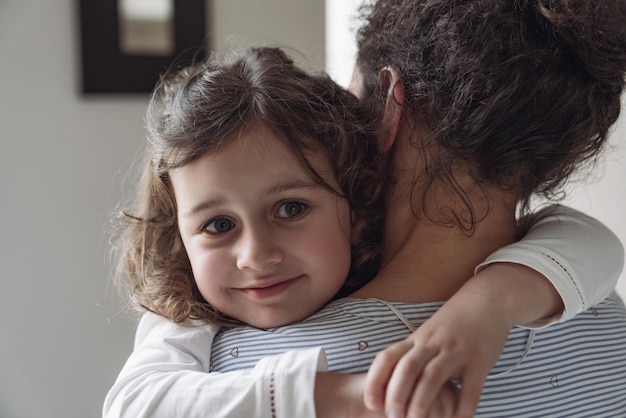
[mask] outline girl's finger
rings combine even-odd
[[[416,385],[422,378],[424,368],[437,354],[437,350],[429,349],[422,345],[418,346],[413,346],[398,362],[390,378],[385,395],[385,410],[388,412],[394,412],[398,416],[404,416],[409,407]]]
[[[418,416],[431,409],[431,407],[450,380],[457,369],[457,365],[442,356],[437,356],[429,361],[423,368],[420,378],[415,384],[411,398],[408,403],[408,407],[407,411],[411,414]]]
[[[385,402],[385,395],[387,387],[396,366],[398,362],[407,351],[411,349],[411,344],[405,340],[394,344],[377,354],[366,376],[364,391],[364,401],[367,408],[375,411],[383,409]]]
[[[468,369],[463,379],[463,383],[460,392],[460,399],[454,415],[455,418],[473,418],[477,408],[486,378],[486,375],[477,371]]]

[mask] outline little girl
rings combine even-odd
[[[150,135],[148,157],[135,210],[126,216],[120,279],[127,278],[134,304],[179,323],[191,318],[225,326],[245,324],[269,328],[305,319],[337,295],[359,287],[376,273],[380,252],[382,221],[382,170],[371,110],[325,76],[309,76],[294,67],[283,53],[275,49],[257,49],[223,63],[213,60],[167,76],[155,93],[148,112]]]
[[[385,161],[378,152],[377,138],[381,128],[372,110],[323,75],[307,75],[278,49],[258,48],[220,60],[215,58],[165,76],[155,91],[148,113],[149,141],[147,159],[135,207],[123,216],[123,231],[118,276],[129,292],[134,305],[182,325],[193,319],[209,326],[211,336],[220,328],[247,324],[260,328],[272,328],[304,320],[334,298],[350,294],[376,274],[381,252],[383,210],[382,199],[387,183]],[[106,398],[104,416],[139,416],[151,411],[160,416],[193,416],[192,411],[209,411],[218,416],[247,416],[259,394],[237,395],[238,402],[227,402],[229,375],[207,375],[211,346],[204,347],[204,355],[196,357],[199,339],[179,337],[196,333],[201,327],[166,327],[177,342],[153,333],[147,346],[138,337],[136,349]],[[617,277],[621,268],[620,248],[609,231],[577,213],[577,222],[588,226],[575,230],[585,239],[596,237],[618,251],[603,253],[606,268],[616,270],[598,277]],[[567,238],[571,211],[559,207],[560,218],[543,225]],[[173,352],[181,354],[165,368],[158,352]],[[549,276],[563,273],[535,266],[563,288],[567,281]],[[576,254],[598,267],[598,255]],[[613,282],[605,284],[600,300],[612,289]],[[201,386],[207,390],[200,401],[197,392]],[[183,371],[201,372],[195,378]]]

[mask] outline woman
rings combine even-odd
[[[581,165],[598,157],[611,126],[618,118],[626,68],[626,2],[613,2],[463,2],[447,1],[421,2],[394,0],[375,3],[358,37],[357,77],[353,84],[363,98],[386,103],[385,115],[398,135],[388,138],[396,173],[416,167],[414,178],[400,175],[389,202],[400,201],[412,195],[411,215],[417,218],[409,232],[407,208],[400,205],[388,205],[387,248],[393,248],[375,282],[358,291],[356,296],[422,302],[447,299],[464,281],[462,271],[470,272],[476,260],[486,256],[490,245],[501,246],[517,231],[512,221],[516,204],[527,210],[532,195],[553,196]],[[396,274],[387,276],[386,271],[421,271],[423,280],[413,280],[412,295],[391,294],[389,284],[403,280]],[[405,351],[410,359],[410,344],[401,343],[387,351],[392,365]],[[465,394],[460,410],[469,416],[479,393]],[[383,385],[371,384],[368,394],[381,400]],[[390,369],[382,362],[374,363],[374,375],[379,367],[385,370],[378,375],[386,378]],[[445,269],[428,261],[445,253]],[[433,245],[432,236],[439,236],[441,245]],[[401,405],[408,395],[404,392],[397,401]],[[405,257],[408,252],[424,259]],[[473,233],[465,240],[465,231]],[[457,228],[444,228],[453,223]]]

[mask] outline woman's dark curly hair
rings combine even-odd
[[[378,84],[380,70],[390,65],[399,72],[405,95],[405,107],[421,137],[413,134],[412,145],[420,149],[428,165],[425,174],[431,188],[444,187],[456,196],[467,216],[457,216],[452,222],[470,231],[476,221],[464,187],[455,180],[452,168],[462,164],[479,184],[496,185],[517,192],[523,213],[527,210],[532,195],[554,198],[560,195],[569,176],[579,168],[593,166],[605,144],[611,127],[620,114],[620,96],[624,87],[626,64],[626,0],[379,0],[361,10],[365,23],[357,35],[358,48],[357,63],[363,82],[363,96],[376,103],[384,103]],[[423,208],[428,217],[437,218],[437,212]],[[422,195],[422,205],[429,201]]]
[[[178,230],[175,198],[168,174],[170,170],[187,165],[206,153],[224,146],[248,129],[269,128],[286,144],[315,180],[347,200],[355,217],[367,221],[361,243],[353,248],[351,274],[343,289],[344,294],[368,281],[376,273],[380,261],[383,217],[382,187],[384,179],[376,137],[380,127],[371,108],[337,85],[326,74],[310,75],[298,68],[281,50],[274,48],[255,48],[231,54],[221,60],[214,56],[205,61],[164,75],[154,92],[147,113],[148,137],[147,157],[134,206],[118,218],[121,228],[117,277],[129,293],[133,306],[149,310],[178,323],[192,318],[228,326],[238,324],[214,309],[202,297],[196,286],[189,261]],[[307,160],[306,154],[312,151],[326,155],[334,172],[340,190],[335,190],[323,181]]]

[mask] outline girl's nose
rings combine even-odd
[[[245,270],[262,271],[283,261],[284,255],[277,234],[273,234],[271,228],[266,228],[257,227],[250,228],[241,235],[237,256],[237,268],[240,270]]]

